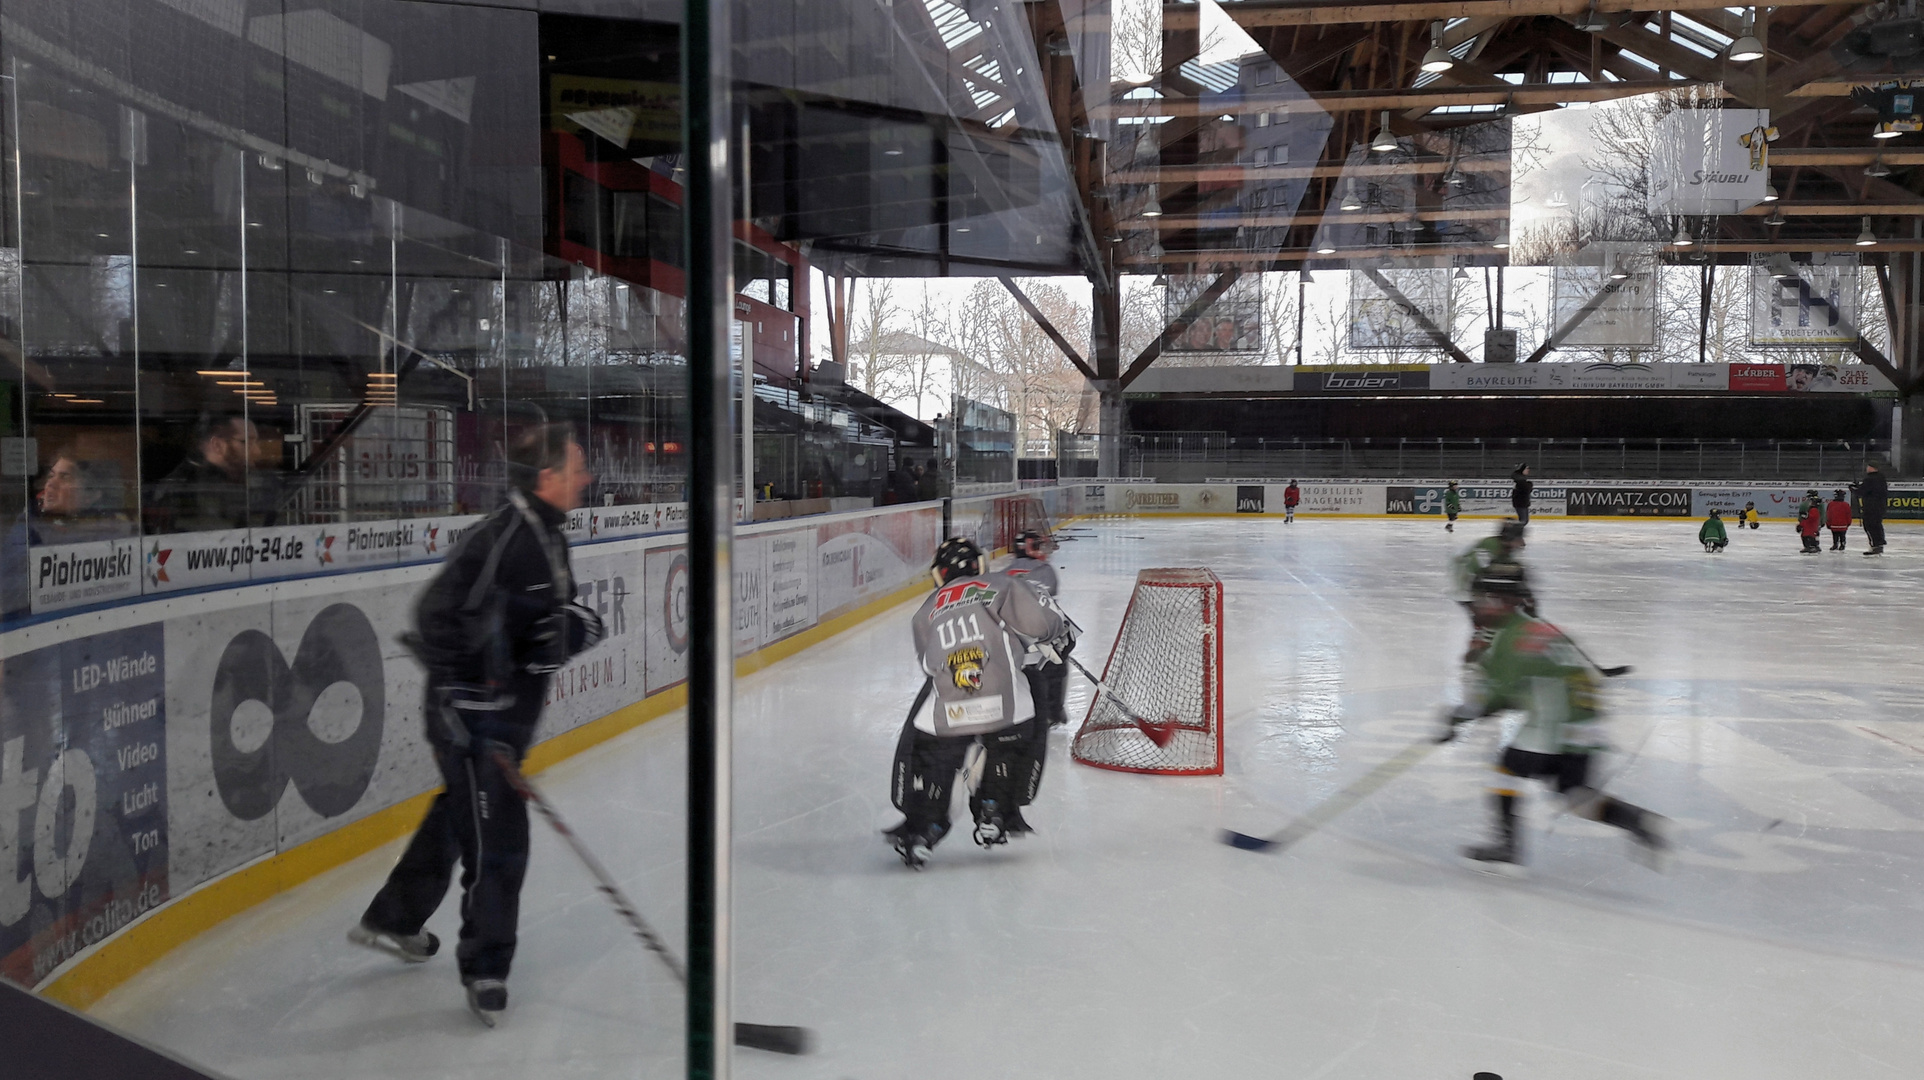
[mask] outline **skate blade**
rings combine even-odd
[[[1630,855],[1632,860],[1652,871],[1660,874],[1668,872],[1669,855],[1667,851],[1653,849],[1633,840]]]
[[[498,1024],[500,1014],[472,1007],[470,1011],[488,1028],[493,1030]]]
[[[392,935],[373,930],[357,925],[348,932],[347,939],[350,943],[411,963],[424,963],[432,958],[432,954],[416,954],[399,947]]]
[[[1522,864],[1476,860],[1465,857],[1463,861],[1469,869],[1488,876],[1508,880],[1522,880],[1528,877],[1527,869]]]

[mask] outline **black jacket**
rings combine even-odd
[[[567,539],[560,529],[567,515],[537,498],[514,491],[505,503],[465,533],[418,603],[416,653],[428,670],[428,716],[434,716],[437,689],[452,683],[487,685],[514,702],[490,718],[489,736],[526,749],[546,695],[548,675],[528,671],[529,663],[541,658],[557,625],[563,628],[567,656],[581,650],[582,629],[561,610],[574,598]]]
[[[1529,505],[1533,488],[1533,482],[1519,472],[1514,477],[1514,485],[1511,500],[1513,507],[1525,507]]]
[[[1886,478],[1882,471],[1868,471],[1863,480],[1856,485],[1860,506],[1860,516],[1866,519],[1882,519],[1886,513],[1888,495]]]

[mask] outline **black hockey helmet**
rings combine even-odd
[[[1034,530],[1025,530],[1016,535],[1012,543],[1012,550],[1017,556],[1039,559],[1044,557],[1057,546],[1052,535]]]
[[[1507,543],[1520,545],[1524,542],[1525,525],[1521,522],[1513,520],[1504,522],[1500,527],[1498,535],[1499,539]]]
[[[971,576],[983,573],[986,568],[986,561],[980,548],[974,541],[966,537],[949,537],[940,544],[930,567],[939,584],[957,576]]]

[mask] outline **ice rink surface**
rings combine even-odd
[[[1064,605],[1090,631],[1079,657],[1104,657],[1139,567],[1208,566],[1226,583],[1227,759],[1223,777],[1156,779],[1073,765],[1058,730],[1029,840],[986,853],[969,844],[965,814],[924,873],[905,870],[877,833],[895,820],[885,783],[897,733],[916,686],[903,607],[737,683],[735,898],[737,1019],[813,1027],[820,1049],[800,1059],[737,1051],[736,1075],[761,1080],[1248,1077],[1461,1079],[1486,1069],[1512,1080],[1917,1077],[1924,1068],[1924,813],[1923,530],[1893,529],[1891,555],[1800,554],[1787,524],[1740,532],[1725,555],[1702,554],[1693,522],[1537,522],[1526,554],[1544,612],[1602,664],[1636,666],[1609,686],[1615,793],[1676,819],[1677,858],[1663,875],[1631,862],[1622,834],[1563,815],[1539,788],[1529,798],[1525,881],[1468,871],[1455,854],[1489,829],[1482,791],[1499,732],[1489,720],[1287,853],[1254,855],[1215,842],[1220,827],[1265,834],[1426,733],[1455,694],[1468,621],[1449,597],[1445,561],[1495,524],[1411,521],[1228,519],[1079,522],[1058,554]],[[408,967],[342,943],[400,847],[392,844],[225,923],[118,989],[94,1013],[238,1078],[664,1077],[679,1070],[680,995],[538,820],[509,1016],[488,1032],[465,1011],[450,956]],[[660,927],[681,937],[683,725],[677,715],[647,725],[541,776],[552,797]],[[429,926],[453,946],[454,898]],[[1072,681],[1071,714],[1079,718],[1088,691]]]

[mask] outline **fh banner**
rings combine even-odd
[[[1794,261],[1788,255],[1757,252],[1751,255],[1750,276],[1751,315],[1750,344],[1756,347],[1820,347],[1846,349],[1852,347],[1858,334],[1858,258],[1855,254],[1812,252],[1807,263]]]

